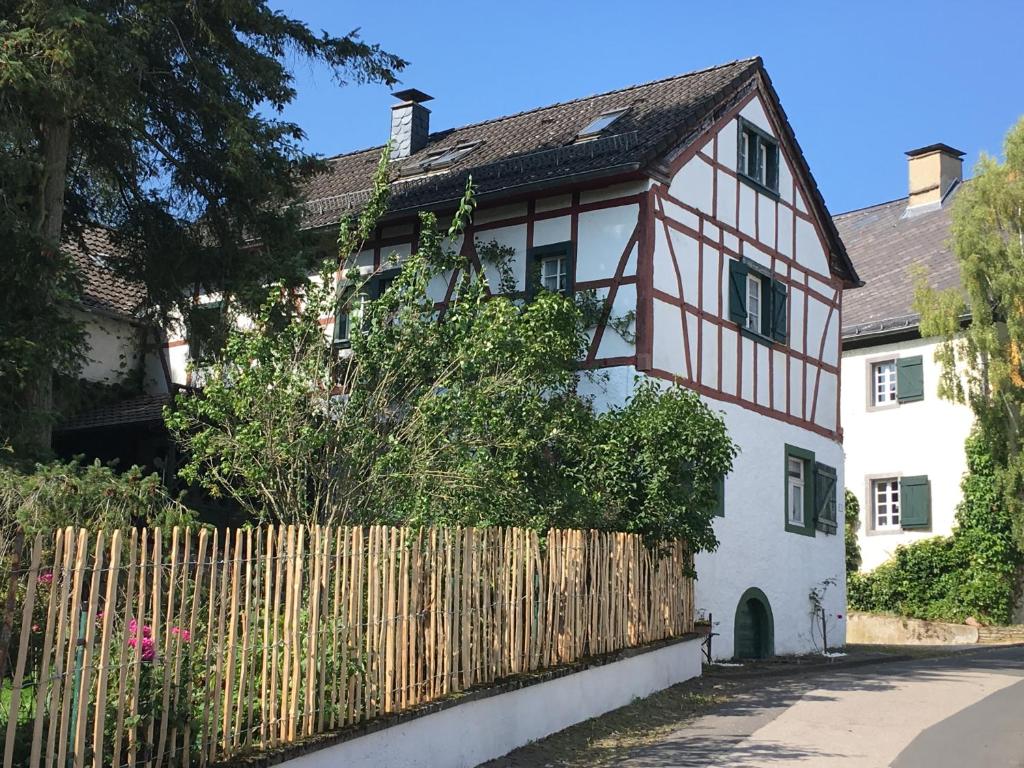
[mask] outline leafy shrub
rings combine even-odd
[[[860,523],[860,507],[856,496],[850,491],[846,489],[844,498],[845,520],[845,548],[846,570],[847,574],[851,574],[859,570],[862,563],[862,558],[857,533]]]
[[[966,443],[968,471],[962,482],[963,498],[956,511],[957,526],[950,537],[935,537],[897,548],[893,558],[869,573],[849,573],[848,578],[848,602],[851,609],[875,612],[887,612],[920,619],[961,622],[971,615],[983,623],[1009,623],[1015,595],[1015,577],[1022,558],[1014,545],[1012,520],[1000,493],[999,470],[980,434],[973,434]]]
[[[186,525],[195,522],[192,512],[169,496],[158,475],[145,473],[137,465],[120,474],[110,465],[72,461],[37,464],[32,472],[24,472],[0,464],[0,519],[5,528],[17,525],[29,535],[50,531],[68,526],[112,529],[137,524],[166,525]]]

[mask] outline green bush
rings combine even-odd
[[[187,525],[195,522],[192,512],[169,496],[158,474],[146,475],[138,465],[119,473],[110,465],[72,461],[37,464],[30,473],[0,464],[0,522],[6,530],[15,525],[29,535],[50,531],[68,526],[113,529],[138,524],[161,525]]]
[[[870,572],[848,574],[848,603],[851,609],[891,613],[920,619],[961,622],[971,615],[983,623],[1009,623],[1015,595],[1016,574],[1022,559],[1014,544],[1012,520],[1000,493],[1000,471],[980,435],[974,433],[966,443],[968,471],[962,482],[963,499],[956,510],[957,525],[950,537],[935,537],[897,548],[892,559]]]
[[[859,503],[855,495],[847,489],[844,496],[845,522],[845,550],[846,570],[847,574],[851,574],[859,570],[862,563],[862,558],[857,533],[860,523],[860,508]]]

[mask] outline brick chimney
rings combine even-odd
[[[391,158],[396,159],[406,158],[420,150],[426,145],[429,134],[429,110],[423,106],[423,102],[430,101],[432,97],[416,89],[406,89],[392,94],[401,102],[392,106],[390,139],[392,147]]]
[[[937,143],[906,152],[908,159],[908,211],[927,205],[939,206],[953,187],[962,181],[962,160],[964,153],[945,144]]]

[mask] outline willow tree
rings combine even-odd
[[[1022,453],[1022,414],[1024,407],[1024,205],[1024,117],[1005,137],[1003,161],[983,154],[975,169],[974,177],[959,190],[952,212],[952,248],[961,273],[961,288],[938,292],[928,288],[926,275],[919,275],[915,305],[921,316],[921,334],[944,339],[935,355],[942,367],[939,395],[970,405],[976,415],[980,433],[996,465],[996,482],[1013,519],[1018,545],[1024,545],[1024,457]]]
[[[124,276],[145,283],[152,309],[166,316],[198,287],[227,291],[243,304],[271,281],[298,282],[315,263],[303,242],[293,202],[302,178],[318,170],[320,162],[302,149],[302,130],[280,114],[296,95],[289,65],[305,59],[325,64],[337,79],[391,84],[406,62],[351,33],[342,36],[320,33],[256,0],[4,0],[0,17],[0,233],[4,278],[0,283],[0,441],[27,455],[48,448],[51,372],[75,374],[82,352],[82,332],[62,308],[76,296],[75,274],[60,246],[93,225],[110,226],[119,255],[108,265]]]

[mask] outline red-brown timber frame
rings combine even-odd
[[[755,89],[719,118],[706,133],[676,156],[670,166],[672,177],[694,158],[708,165],[712,172],[712,195],[709,213],[670,194],[666,183],[655,183],[649,193],[650,231],[661,225],[675,276],[675,296],[654,285],[653,276],[641,276],[640,289],[649,284],[651,290],[638,292],[652,305],[638,314],[653,318],[653,299],[678,308],[680,315],[681,337],[684,348],[684,374],[644,365],[644,373],[677,382],[708,397],[734,404],[841,441],[837,393],[835,428],[830,428],[817,423],[820,382],[823,373],[839,377],[839,365],[824,361],[828,333],[841,314],[841,280],[818,272],[797,261],[797,220],[811,223],[827,259],[828,249],[820,222],[796,205],[798,193],[807,199],[806,186],[793,173],[790,201],[754,193],[754,235],[750,235],[735,225],[718,219],[719,171],[734,179],[734,209],[737,225],[741,220],[741,181],[735,171],[720,162],[718,133],[760,93]],[[769,257],[772,277],[785,285],[791,298],[787,305],[787,328],[793,329],[793,302],[802,299],[801,350],[778,342],[750,341],[746,346],[738,325],[729,320],[721,301],[726,259],[741,259],[748,246]],[[672,230],[693,239],[698,247],[697,289],[687,291],[671,234]],[[736,377],[734,393],[724,389],[722,357],[724,332],[736,334]],[[710,325],[717,335],[717,369],[715,386],[708,385],[703,369],[703,336]],[[809,307],[812,298],[828,310],[815,356],[808,346]],[[705,306],[703,264],[712,251],[717,252],[718,288],[714,306]],[[789,256],[779,249],[779,215],[792,216]],[[769,242],[761,242],[761,206],[773,205],[774,229]],[[776,360],[785,366],[785,397],[775,391]],[[696,227],[672,218],[672,205],[696,218]],[[798,376],[801,389],[800,408],[793,413],[792,379]],[[768,375],[767,404],[759,395],[759,377]],[[767,349],[767,370],[758,371],[761,346]],[[765,109],[777,137],[782,135],[771,109]],[[780,148],[791,168],[798,168],[784,143]],[[697,336],[691,345],[689,319],[694,318]],[[833,290],[832,296],[812,284],[812,280]],[[749,376],[749,398],[744,396],[744,376]],[[737,241],[735,249],[726,245],[726,234]],[[696,351],[696,368],[690,358],[691,346]],[[749,371],[743,364],[750,357]],[[716,230],[717,238],[707,234]]]
[[[828,247],[820,221],[796,205],[798,193],[809,200],[804,180],[791,173],[790,201],[772,198],[775,230],[770,243],[760,241],[762,195],[754,194],[754,236],[719,218],[719,172],[734,179],[736,223],[740,223],[740,181],[735,171],[720,161],[719,132],[763,91],[755,87],[674,156],[668,167],[670,178],[695,157],[712,169],[711,214],[671,195],[665,182],[655,180],[647,191],[581,203],[582,193],[649,177],[633,174],[505,198],[483,209],[522,203],[524,213],[467,227],[460,252],[478,272],[483,269],[476,248],[478,236],[502,228],[525,225],[527,251],[533,248],[536,222],[570,216],[571,242],[578,243],[580,214],[624,206],[638,206],[637,222],[623,249],[612,277],[576,282],[576,263],[572,279],[577,290],[607,290],[607,306],[596,328],[581,367],[592,369],[631,365],[649,375],[676,382],[712,399],[727,402],[834,439],[842,440],[837,395],[834,430],[816,423],[821,374],[839,375],[838,365],[823,360],[829,329],[841,321],[841,279],[813,270],[796,260],[797,220],[811,223],[827,259]],[[722,296],[726,259],[741,259],[747,246],[755,248],[770,259],[772,276],[789,290],[787,326],[792,331],[797,290],[803,295],[801,350],[777,342],[767,343],[767,371],[758,371],[759,343],[755,343],[750,371],[744,372],[744,339],[735,323],[728,320]],[[597,357],[618,290],[625,285],[637,286],[635,355]],[[676,307],[680,313],[680,330],[684,349],[685,375],[653,367],[654,300]],[[677,297],[654,285],[655,232],[661,225],[674,270]],[[383,249],[408,244],[415,248],[418,237],[418,219],[411,216],[388,222],[389,228],[412,220],[413,233],[383,238],[380,227],[364,249],[373,251],[375,269],[380,269]],[[698,246],[697,286],[686,286],[669,230],[691,237]],[[808,311],[811,297],[828,310],[816,357],[808,349]],[[736,333],[736,393],[726,391],[722,364],[724,333]],[[717,368],[714,386],[705,383],[703,334],[710,325],[717,337]],[[717,262],[718,276],[716,298],[705,296],[704,271],[707,259]],[[780,250],[779,216],[792,215],[788,256]],[[568,206],[538,211],[536,201],[564,195],[570,197]],[[799,413],[793,413],[791,377],[799,376],[802,395]],[[785,368],[785,396],[775,391],[775,369],[778,357]],[[444,299],[435,305],[443,313],[451,301],[459,275],[451,275]],[[671,205],[696,217],[697,229],[673,218]],[[758,376],[768,375],[768,403],[758,402]],[[782,135],[777,117],[764,99],[765,111],[777,137]],[[636,275],[624,274],[634,247],[637,253]],[[696,339],[691,356],[689,316],[695,321]],[[798,168],[784,142],[779,145],[791,168]],[[743,375],[751,375],[750,398],[744,398]],[[812,285],[812,279],[833,289],[831,297]],[[178,339],[167,343],[167,348],[188,342]],[[727,243],[726,236],[737,240],[735,249]],[[809,386],[809,369],[813,369],[813,386]]]

